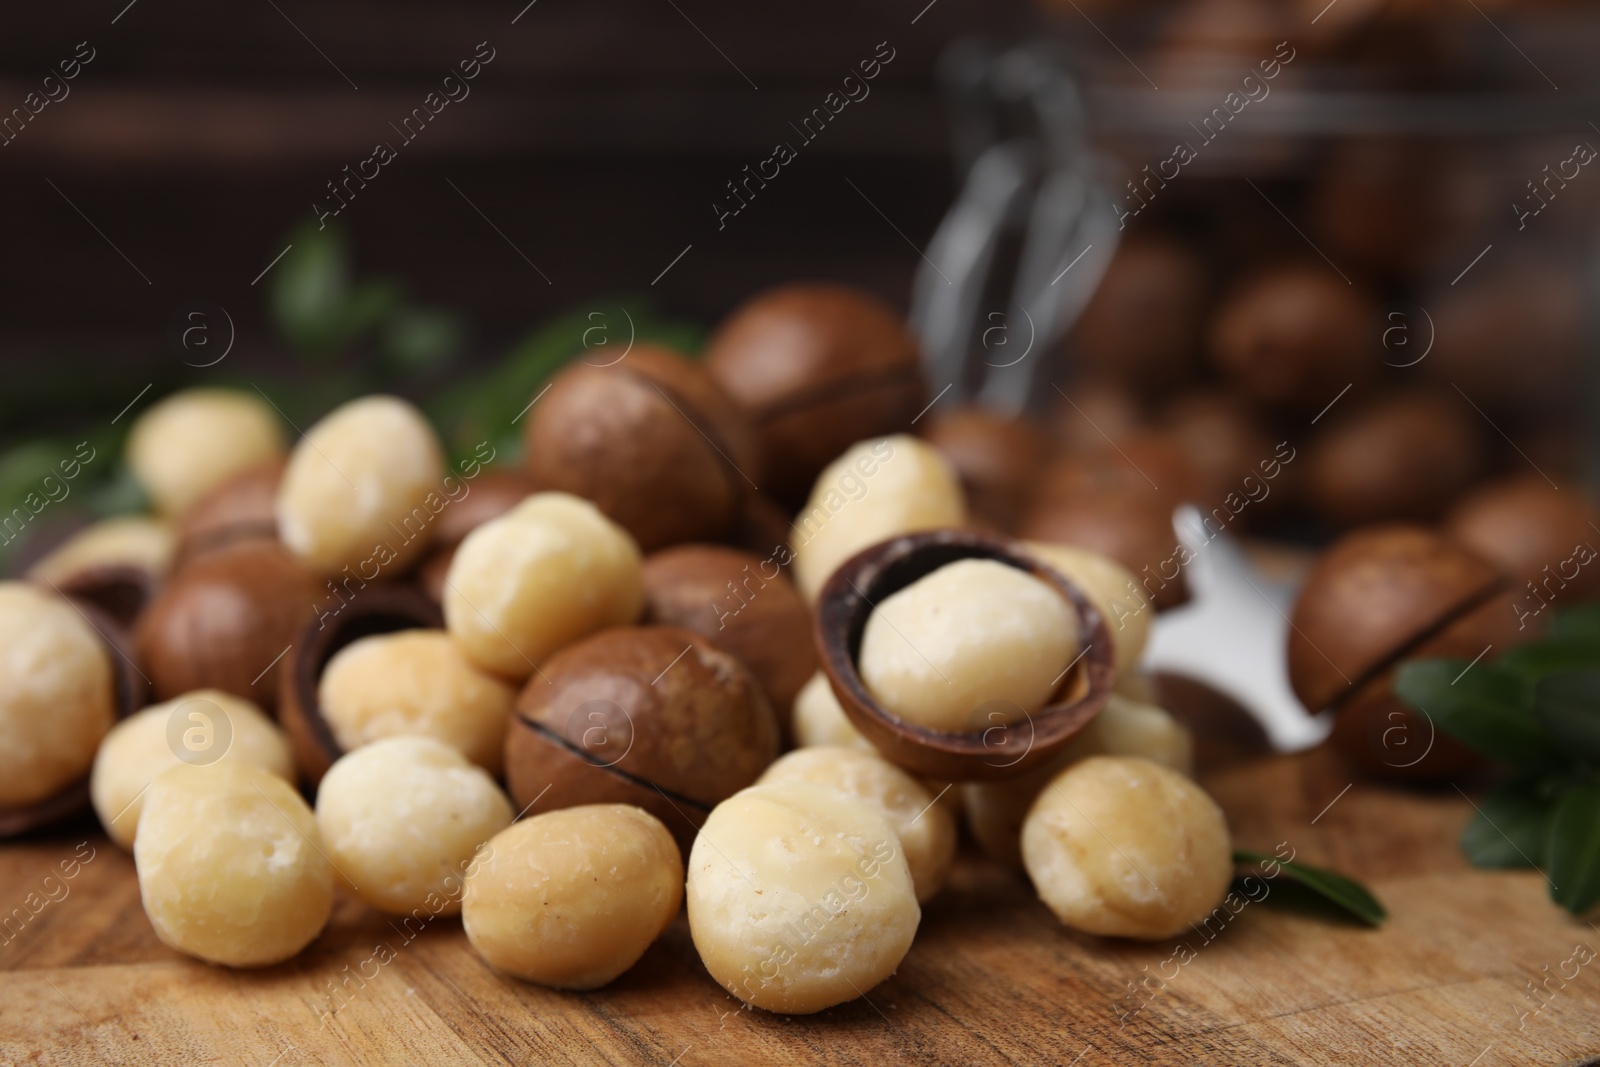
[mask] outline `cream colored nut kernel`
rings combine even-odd
[[[490,776],[449,745],[429,737],[389,737],[348,753],[334,763],[318,785],[315,816],[322,842],[343,886],[361,901],[378,910],[401,915],[425,909],[429,917],[460,911],[464,880],[479,850],[511,823],[514,813],[509,800]]]
[[[715,807],[699,834],[690,854],[686,900],[691,933],[700,957],[714,979],[740,1000],[771,1012],[810,1014],[862,995],[893,974],[912,943],[921,915],[907,861],[895,830],[876,809],[834,788],[803,782],[775,782],[749,787]]]
[[[798,746],[835,746],[852,747],[875,753],[877,749],[857,731],[844,712],[833,692],[826,674],[819,670],[808,681],[798,694],[793,709],[792,726]]]
[[[199,765],[228,761],[251,765],[290,782],[294,779],[295,770],[286,734],[251,701],[216,690],[197,690],[163,703],[153,705],[117,723],[105,737],[94,760],[90,781],[90,796],[95,811],[108,836],[125,849],[134,843],[147,787],[165,771],[184,764]]]
[[[286,546],[312,570],[330,575],[348,566],[365,581],[399,573],[425,549],[433,533],[436,516],[449,502],[442,489],[445,466],[439,443],[429,423],[412,404],[391,396],[369,396],[343,404],[314,425],[292,450],[279,488],[276,509],[280,536]]]
[[[1080,649],[1076,613],[1056,589],[1020,569],[989,559],[962,559],[944,566],[879,602],[866,623],[858,659],[861,677],[874,698],[893,716],[933,729],[960,732],[1021,718],[1046,704]]]
[[[45,800],[88,773],[100,741],[112,725],[115,715],[113,670],[107,645],[69,601],[23,582],[0,582],[0,807],[19,807]]]
[[[462,917],[469,941],[491,966],[517,977],[556,988],[593,989],[605,985],[629,969],[676,918],[683,896],[684,863],[669,831],[653,815],[627,804],[581,806],[542,814],[513,825],[492,839],[467,876]]]
[[[461,543],[447,573],[443,608],[449,633],[477,666],[512,679],[526,679],[540,660],[563,646],[604,627],[630,624],[638,618],[644,603],[642,560],[637,546],[628,533],[583,499],[563,493],[541,493],[530,497],[505,514],[474,529]]]
[[[126,447],[126,463],[160,514],[176,518],[205,493],[241,471],[282,454],[286,445],[280,418],[266,401],[249,393],[225,389],[197,388],[177,392],[147,409],[132,425]]]
[[[313,814],[295,789],[278,776],[240,762],[223,762],[205,766],[182,766],[163,772],[146,793],[133,852],[143,906],[160,940],[172,948],[207,961],[234,967],[266,966],[293,957],[320,933],[332,912],[334,871],[324,854]]]
[[[145,516],[125,516],[100,521],[81,530],[31,567],[27,576],[40,582],[59,583],[89,568],[103,566],[128,566],[164,575],[170,567],[175,549],[175,537],[171,525],[165,521]]]
[[[344,647],[329,660],[319,681],[317,700],[340,748],[348,753],[382,738],[415,735],[429,736],[456,748],[470,760],[497,776],[501,772],[506,728],[515,698],[515,688],[477,668],[444,630],[410,630],[363,637]]]
[[[1223,814],[1212,799],[1187,777],[1146,759],[1097,756],[1072,765],[1044,787],[1026,818],[1021,839],[1024,864],[1042,900],[1064,925],[1092,934],[1156,940],[1179,935],[1210,912],[1226,894],[1233,872],[1229,834]]]
[[[796,518],[791,534],[797,583],[807,600],[814,602],[823,585],[839,565],[863,549],[894,536],[930,529],[965,525],[967,515],[959,479],[943,456],[931,445],[905,434],[862,442],[853,446],[820,473],[807,504]]]
[[[1192,775],[1192,741],[1189,730],[1163,709],[1113,693],[1098,716],[1042,767],[1015,778],[992,782],[966,784],[962,788],[967,826],[984,852],[996,861],[1015,867],[1022,867],[1020,840],[1023,822],[1039,791],[1067,766],[1093,755],[1144,757],[1185,775]]]
[[[914,884],[918,904],[927,903],[942,887],[956,853],[956,826],[948,809],[935,803],[935,796],[914,778],[876,754],[844,747],[812,747],[793,750],[770,765],[757,784],[788,781],[808,782],[833,788],[876,807],[898,835]]]
[[[1060,573],[1081,590],[1101,614],[1113,644],[1113,661],[1120,677],[1131,672],[1141,657],[1149,636],[1149,628],[1154,614],[1148,597],[1135,581],[1134,575],[1119,563],[1103,555],[1073,546],[1030,542],[1025,545],[1027,551]]]

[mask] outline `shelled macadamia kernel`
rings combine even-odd
[[[0,807],[23,807],[50,797],[89,772],[98,744],[112,725],[115,714],[113,670],[108,647],[81,613],[67,600],[39,587],[19,582],[0,582]]]
[[[494,775],[500,773],[507,725],[516,691],[505,682],[476,668],[444,630],[407,630],[359,638],[336,653],[325,666],[318,685],[318,701],[339,748],[347,753],[383,738],[416,735],[432,737],[451,746]]]
[[[121,516],[96,522],[78,532],[31,567],[27,575],[38,582],[59,584],[88,569],[106,566],[128,567],[146,571],[153,575],[164,575],[171,565],[175,549],[175,536],[171,525],[163,520],[146,516]]]
[[[1024,864],[1042,900],[1063,924],[1086,933],[1154,940],[1176,936],[1204,917],[1224,898],[1233,872],[1229,834],[1222,812],[1206,793],[1185,776],[1146,759],[1096,756],[1068,767],[1043,788],[1024,822],[1021,842]]]
[[[818,670],[808,681],[797,696],[794,704],[792,724],[796,742],[799,746],[838,746],[859,748],[873,753],[877,751],[855,728],[846,715],[833,692],[826,674]]]
[[[897,833],[910,871],[919,904],[928,902],[941,889],[955,855],[956,833],[954,818],[921,783],[875,753],[853,748],[807,747],[786,754],[769,767],[757,784],[791,781],[805,782],[832,787],[877,809]]]
[[[321,932],[332,911],[334,871],[323,850],[313,814],[292,786],[274,774],[242,763],[223,762],[201,767],[184,765],[164,772],[146,792],[133,851],[143,906],[160,941],[177,950],[213,963],[236,967],[266,966],[295,956]]]
[[[448,570],[443,605],[448,631],[477,666],[518,681],[532,674],[536,663],[552,652],[603,627],[625,625],[638,619],[644,604],[642,559],[630,535],[588,502],[566,493],[539,493],[466,535]]]
[[[702,960],[714,979],[736,997],[758,1008],[789,1014],[813,1013],[863,995],[894,973],[912,943],[921,915],[910,871],[896,831],[875,807],[829,786],[793,781],[759,784],[734,795],[714,809],[690,852],[686,897],[691,934]]]
[[[282,422],[267,401],[250,393],[222,389],[198,388],[177,392],[145,410],[132,425],[126,447],[126,463],[160,514],[175,518],[207,492],[242,470],[282,454],[285,446]]]
[[[523,979],[559,989],[597,989],[631,968],[676,917],[682,900],[684,868],[676,843],[661,822],[640,808],[619,804],[597,804],[564,809],[535,816],[511,826],[493,838],[467,875],[462,917],[469,941],[492,967]]]
[[[430,915],[454,914],[460,910],[465,878],[480,850],[513,820],[510,801],[486,772],[468,761],[456,748],[429,737],[388,737],[348,753],[335,762],[318,786],[315,815],[323,844],[343,886],[364,903],[385,913],[406,914],[425,907]]]
[[[197,690],[163,703],[152,705],[116,724],[104,739],[96,755],[90,780],[90,795],[96,814],[109,837],[124,849],[133,847],[147,787],[165,771],[183,764],[202,765],[225,761],[248,764],[291,782],[295,775],[286,735],[253,702],[216,690]]]
[[[861,642],[858,668],[869,691],[888,712],[902,719],[933,729],[955,732],[1020,719],[1048,703],[1080,649],[1077,617],[1071,605],[1053,587],[1021,570],[991,559],[963,559],[943,566],[881,601],[868,619]]]
[[[1031,542],[1024,545],[1027,551],[1067,578],[1080,589],[1102,615],[1114,647],[1114,664],[1120,677],[1134,670],[1143,652],[1155,612],[1148,596],[1137,584],[1131,571],[1107,556],[1071,545]]]
[[[291,453],[277,496],[278,531],[283,543],[313,571],[333,575],[350,566],[364,580],[399,574],[425,550],[433,534],[434,519],[446,501],[441,486],[446,469],[439,442],[423,415],[410,403],[391,396],[369,396],[343,404],[310,428]]]
[[[857,443],[824,469],[816,482],[809,500],[796,517],[791,535],[797,583],[808,601],[814,602],[823,585],[842,562],[871,545],[900,534],[965,524],[967,517],[960,481],[947,460],[931,445],[910,436],[898,435]]]

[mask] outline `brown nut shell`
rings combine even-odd
[[[106,645],[112,669],[114,713],[117,720],[125,718],[144,707],[149,698],[149,688],[136,665],[133,645],[125,629],[107,612],[92,601],[73,596],[68,597]],[[19,807],[0,806],[0,839],[12,837],[90,809],[89,778],[88,774],[45,800]]]
[[[1391,688],[1399,667],[1399,661],[1363,683],[1339,704],[1330,743],[1347,764],[1369,775],[1398,781],[1443,782],[1481,769],[1488,763],[1482,755],[1436,728],[1425,712],[1419,713],[1394,694]],[[1474,660],[1492,647],[1499,653],[1540,636],[1540,626],[1520,626],[1511,593],[1499,593],[1457,616],[1448,625],[1407,652],[1402,661],[1435,658]]]
[[[994,780],[1016,777],[1046,761],[1097,716],[1115,685],[1111,638],[1104,619],[1083,592],[1056,571],[1022,551],[1014,542],[968,530],[940,530],[895,537],[864,550],[838,568],[819,594],[815,626],[817,648],[833,692],[855,728],[889,760],[914,773],[944,781]],[[865,627],[877,603],[950,562],[972,558],[993,560],[1022,570],[1053,587],[1074,609],[1085,646],[1078,668],[1068,673],[1053,702],[1019,722],[984,728],[980,718],[969,732],[936,731],[893,716],[876,701],[861,678],[857,663]]]
[[[744,497],[761,479],[760,456],[755,436],[742,414],[702,368],[669,349],[637,345],[622,359],[606,367],[577,362],[563,370],[530,412],[525,430],[527,473],[538,489],[563,491],[586,498],[630,533],[644,551],[680,542],[716,540],[730,532],[740,514]]]
[[[1001,530],[1014,531],[1034,491],[1038,469],[1049,453],[1049,441],[1043,430],[1026,420],[1011,418],[977,406],[959,408],[933,419],[926,432],[927,439],[947,459],[960,477],[972,515]]]
[[[333,596],[277,540],[245,539],[201,555],[172,575],[141,617],[134,635],[140,658],[150,676],[157,700],[168,700],[199,688],[213,688],[252,700],[264,708],[277,704],[279,659],[321,602]]]
[[[767,468],[760,486],[783,502],[799,505],[824,467],[858,441],[905,431],[925,403],[918,345],[900,316],[891,307],[863,292],[840,285],[808,283],[780,287],[754,296],[725,319],[711,340],[705,364],[709,373],[746,413],[759,434]]]
[[[128,564],[102,564],[81,569],[54,584],[56,591],[77,601],[92,604],[109,616],[125,632],[131,629],[156,595],[163,581],[161,576],[144,567]]]
[[[519,808],[538,802],[544,811],[601,802],[633,803],[658,816],[685,848],[715,804],[755,781],[779,752],[777,721],[755,677],[737,660],[696,633],[673,625],[605,629],[550,656],[521,691],[508,729],[505,758],[508,791]]]
[[[1503,588],[1504,580],[1492,565],[1426,528],[1392,524],[1359,530],[1337,541],[1312,567],[1293,610],[1288,645],[1288,670],[1291,687],[1308,710],[1317,711],[1340,703],[1357,687],[1456,619]]]
[[[230,478],[201,497],[183,513],[177,524],[175,566],[179,567],[200,555],[237,540],[254,538],[273,539],[277,538],[276,499],[287,460],[280,458],[255,465]]]
[[[320,702],[320,681],[327,664],[339,651],[363,637],[411,629],[442,629],[444,625],[441,608],[416,589],[403,583],[363,588],[336,611],[304,624],[283,660],[277,719],[288,735],[295,764],[303,781],[315,786],[343,753],[325,717]]]
[[[1434,519],[1480,474],[1487,455],[1479,418],[1459,397],[1420,392],[1389,395],[1363,408],[1351,408],[1326,424],[1308,451],[1308,488],[1313,506],[1324,518],[1347,527],[1381,521],[1424,521]]]
[[[1575,577],[1563,573],[1569,561],[1578,562],[1580,545],[1593,554],[1600,545],[1600,506],[1589,492],[1574,486],[1558,489],[1538,475],[1528,474],[1481,487],[1459,501],[1443,521],[1444,534],[1499,566],[1526,593],[1525,582],[1539,585],[1554,575],[1556,580],[1540,596],[1568,598],[1570,604],[1600,596],[1600,562],[1579,563]]]
[[[1135,489],[1091,490],[1037,504],[1024,522],[1019,535],[1025,540],[1072,545],[1105,555],[1129,569],[1159,611],[1184,604],[1189,598],[1180,545],[1173,527],[1174,499],[1149,490],[1148,486],[1142,491]]]
[[[816,670],[816,656],[812,639],[810,613],[796,588],[774,560],[723,546],[683,545],[661,550],[646,558],[643,568],[647,623],[677,626],[693,631],[738,659],[757,677],[786,735],[794,698]]]
[[[1133,237],[1120,244],[1099,284],[1069,336],[1068,345],[1090,374],[1106,377],[1144,395],[1169,391],[1191,378],[1196,368],[1209,287],[1204,261],[1181,243],[1162,236]]]

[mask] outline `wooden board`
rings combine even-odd
[[[456,919],[440,919],[409,941],[387,918],[342,901],[326,934],[295,962],[258,972],[233,972],[194,962],[159,945],[142,913],[131,860],[86,824],[0,847],[0,908],[54,897],[0,946],[0,1063],[169,1064],[463,1063],[796,1064],[988,1063],[1108,1065],[1121,1063],[1498,1065],[1579,1063],[1600,1053],[1600,957],[1580,968],[1572,959],[1579,944],[1600,955],[1600,930],[1555,908],[1537,872],[1479,872],[1463,863],[1453,841],[1470,808],[1453,788],[1429,795],[1355,783],[1318,756],[1273,758],[1210,773],[1205,781],[1228,813],[1237,845],[1269,851],[1287,841],[1301,859],[1326,863],[1368,880],[1392,911],[1389,926],[1374,932],[1315,911],[1280,906],[1290,891],[1246,907],[1211,940],[1191,935],[1192,962],[1171,963],[1178,941],[1143,946],[1077,936],[1056,925],[1022,878],[965,855],[945,892],[925,910],[917,941],[897,975],[861,1000],[812,1017],[785,1018],[742,1009],[701,967],[682,917],[636,968],[608,988],[588,994],[558,993],[498,977],[473,954]],[[44,883],[64,859],[94,853],[70,881]],[[380,942],[395,954],[385,967],[372,961]]]

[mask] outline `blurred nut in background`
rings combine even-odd
[[[760,683],[787,736],[795,697],[816,669],[816,654],[812,639],[810,613],[776,557],[763,558],[737,549],[707,545],[685,545],[661,550],[644,559],[643,573],[646,604],[645,623],[679,626],[697,633],[748,667]]]
[[[1013,532],[1035,489],[1038,470],[1049,453],[1049,441],[1041,429],[1026,419],[1008,417],[978,406],[968,406],[931,417],[925,437],[942,454],[958,474],[973,516],[1004,532]]]
[[[727,316],[711,340],[705,368],[751,419],[759,433],[766,465],[760,488],[792,506],[802,500],[822,469],[857,441],[907,430],[926,402],[916,341],[896,312],[872,296],[850,288],[828,284],[796,284],[758,294]]]
[[[126,447],[126,462],[159,513],[175,519],[208,491],[243,470],[283,454],[284,436],[278,415],[265,400],[251,394],[221,389],[189,389],[170,395],[141,414],[131,428]]]
[[[215,688],[271,708],[277,703],[279,660],[325,595],[317,580],[278,541],[246,540],[204,555],[173,575],[139,620],[135,635],[140,660],[150,677],[157,699],[169,700],[197,689]]]
[[[128,850],[134,843],[146,788],[165,771],[183,764],[201,766],[222,761],[246,763],[290,782],[295,776],[288,741],[275,722],[252,702],[218,690],[198,690],[146,708],[116,724],[105,737],[95,757],[90,780],[91,801],[102,827],[115,843]]]
[[[465,879],[479,851],[513,820],[511,804],[492,778],[453,747],[429,737],[391,736],[340,757],[321,780],[317,789],[315,817],[321,840],[342,886],[369,907],[394,914],[451,915],[460,911]]]
[[[1588,490],[1575,486],[1558,489],[1537,474],[1525,474],[1487,484],[1458,500],[1442,524],[1446,535],[1500,567],[1518,586],[1515,592],[1524,594],[1527,583],[1539,587],[1542,597],[1561,598],[1572,604],[1600,595],[1600,567],[1592,561],[1600,544],[1600,506]]]
[[[160,519],[144,516],[120,516],[95,522],[77,533],[30,568],[27,577],[53,587],[56,592],[95,604],[123,627],[131,626],[149,603],[172,566],[175,539],[171,525]]]
[[[1043,788],[1024,822],[1021,841],[1024,864],[1042,900],[1063,924],[1086,933],[1156,940],[1177,936],[1204,919],[1223,901],[1234,872],[1229,834],[1223,814],[1214,801],[1187,777],[1144,758],[1095,756],[1067,768]]]
[[[505,733],[516,692],[511,685],[474,667],[445,631],[418,629],[370,635],[354,641],[336,652],[323,669],[318,694],[321,713],[341,751],[349,753],[380,740],[398,736],[426,736],[447,745],[494,776],[500,774]]]
[[[675,842],[658,819],[638,808],[620,804],[596,804],[545,813],[519,822],[494,837],[468,875],[462,913],[467,939],[492,967],[521,979],[556,988],[587,990],[605,985],[630,968],[677,917],[683,896],[684,866]]]
[[[247,764],[224,762],[205,766],[181,766],[164,772],[146,792],[133,851],[142,904],[159,939],[170,947],[206,961],[232,967],[266,966],[295,956],[320,933],[331,913],[334,899],[334,871],[323,851],[314,815],[294,788],[277,776]]]
[[[1020,533],[1027,541],[1073,546],[1108,557],[1128,570],[1159,611],[1183,604],[1189,597],[1183,564],[1184,556],[1173,526],[1173,502],[1169,496],[1147,490],[1141,492],[1135,489],[1117,489],[1086,492],[1038,504],[1024,523]]]
[[[1090,375],[1112,381],[1144,397],[1167,392],[1186,383],[1196,371],[1209,286],[1203,261],[1180,242],[1161,236],[1132,237],[1121,243],[1092,297],[1068,338],[1068,345]]]
[[[754,781],[779,752],[778,723],[756,679],[742,664],[695,633],[675,626],[613,627],[564,648],[544,662],[519,695],[506,743],[506,775],[509,792],[519,809],[538,800],[547,810],[594,803],[631,803],[658,816],[686,849],[707,812],[718,802]]]
[[[473,664],[512,680],[525,679],[543,658],[559,648],[602,627],[624,625],[637,620],[643,607],[642,565],[638,548],[628,533],[587,501],[562,493],[540,493],[477,528],[464,538],[448,570],[443,607],[448,630]]]
[[[101,740],[113,724],[116,712],[113,670],[107,645],[81,613],[66,599],[22,582],[0,582],[0,808],[18,808],[44,801],[87,774]]]
[[[869,546],[901,534],[966,524],[967,515],[961,487],[952,466],[929,444],[904,434],[888,438],[861,442],[848,449],[822,471],[805,506],[796,517],[790,542],[794,545],[797,584],[809,603],[814,601],[822,586],[842,562]]]
[[[1378,320],[1377,309],[1369,295],[1324,265],[1286,264],[1259,274],[1242,284],[1229,296],[1212,323],[1209,340],[1212,359],[1218,370],[1256,403],[1313,416],[1353,383],[1358,391],[1373,378],[1379,364],[1376,351],[1374,325]]]
[[[277,511],[279,534],[286,546],[313,571],[331,575],[349,566],[368,581],[375,576],[364,572],[375,567],[392,578],[421,556],[433,533],[434,518],[449,503],[443,494],[444,458],[432,427],[413,405],[392,396],[368,396],[344,404],[313,425],[292,451],[278,492]]]
[[[1486,462],[1486,447],[1480,427],[1481,419],[1461,398],[1424,392],[1404,392],[1383,396],[1362,407],[1335,412],[1313,440],[1308,456],[1306,486],[1313,506],[1324,518],[1347,527],[1383,521],[1434,519],[1479,476]]]
[[[740,513],[745,493],[755,491],[762,478],[761,458],[754,432],[739,411],[702,367],[667,349],[639,345],[616,363],[601,367],[579,361],[562,370],[530,411],[525,429],[527,472],[538,488],[582,495],[630,533],[644,551],[686,541],[718,539],[729,533]]]
[[[1167,440],[1184,455],[1193,489],[1192,500],[1205,512],[1223,503],[1229,492],[1252,497],[1250,506],[1237,517],[1241,528],[1246,528],[1263,516],[1280,513],[1294,494],[1295,468],[1287,467],[1280,472],[1290,476],[1276,478],[1259,499],[1252,493],[1252,485],[1262,481],[1261,463],[1275,456],[1275,445],[1256,414],[1233,394],[1220,391],[1195,391],[1175,398],[1161,413],[1160,424]]]
[[[240,471],[201,496],[179,518],[177,528],[177,557],[180,565],[203,553],[237,540],[252,538],[276,539],[278,535],[276,509],[278,492],[287,462],[279,457]]]

